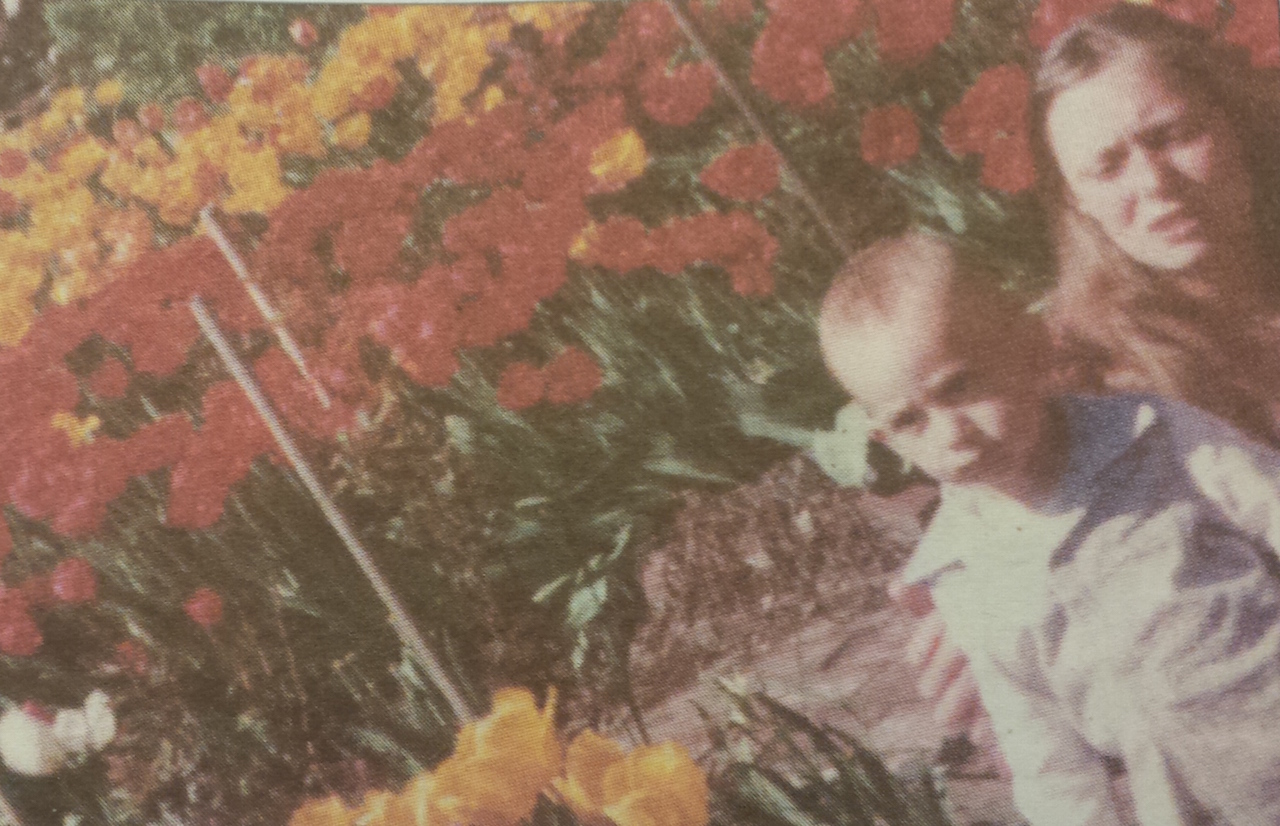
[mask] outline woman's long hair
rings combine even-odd
[[[1251,184],[1259,259],[1272,268],[1280,258],[1280,101],[1275,78],[1253,69],[1243,51],[1213,40],[1207,31],[1172,19],[1156,9],[1120,2],[1108,10],[1084,19],[1054,40],[1038,62],[1032,99],[1033,133],[1041,176],[1040,184],[1056,247],[1058,282],[1047,318],[1084,383],[1098,389],[1151,392],[1184,400],[1223,417],[1256,436],[1280,442],[1273,411],[1280,396],[1280,307],[1280,270],[1247,289],[1202,282],[1145,267],[1124,254],[1093,220],[1073,208],[1044,133],[1048,109],[1058,94],[1090,78],[1119,60],[1143,56],[1181,92],[1222,112],[1237,135]]]

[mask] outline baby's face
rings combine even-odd
[[[828,347],[828,358],[837,377],[866,408],[881,442],[940,482],[1005,486],[1027,470],[1038,443],[1044,416],[1043,376],[1039,375],[1039,342],[1025,332],[1029,325],[1001,320],[977,304],[946,313],[941,301],[908,302],[889,318],[866,321]]]

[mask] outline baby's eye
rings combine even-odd
[[[923,411],[917,408],[912,408],[901,412],[892,419],[890,423],[891,428],[896,431],[902,432],[914,430],[924,423],[924,415]]]
[[[971,374],[967,372],[959,372],[947,378],[947,379],[939,385],[937,392],[938,397],[943,400],[958,398],[966,394],[971,388],[973,383]]]

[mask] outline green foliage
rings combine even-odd
[[[715,743],[712,778],[714,824],[749,824],[763,826],[861,826],[874,823],[890,826],[949,826],[953,825],[942,780],[926,767],[913,767],[900,774],[893,773],[873,751],[853,737],[813,721],[764,694],[749,692],[725,685],[723,693],[731,707],[727,723],[708,717]]]
[[[192,2],[155,3],[148,0],[48,0],[44,11],[56,49],[55,71],[60,82],[92,86],[105,77],[118,77],[125,82],[131,102],[139,104],[154,100],[201,94],[194,71],[201,63],[214,62],[233,68],[241,56],[257,52],[281,53],[297,50],[288,33],[289,22],[301,16],[312,22],[321,38],[313,53],[318,53],[346,26],[364,16],[360,6]]]

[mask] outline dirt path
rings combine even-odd
[[[861,737],[895,766],[910,760],[933,761],[943,740],[915,686],[915,675],[901,658],[913,620],[886,600],[884,586],[919,537],[921,516],[934,494],[923,486],[886,499],[837,488],[806,461],[799,459],[728,495],[690,500],[672,541],[650,556],[643,578],[653,615],[633,649],[636,682],[649,732],[654,739],[676,738],[698,752],[710,746],[698,706],[714,711],[723,702],[716,678],[743,680],[815,720]],[[1012,806],[1007,783],[982,770],[990,758],[980,752],[947,780],[957,824],[1021,824]]]

